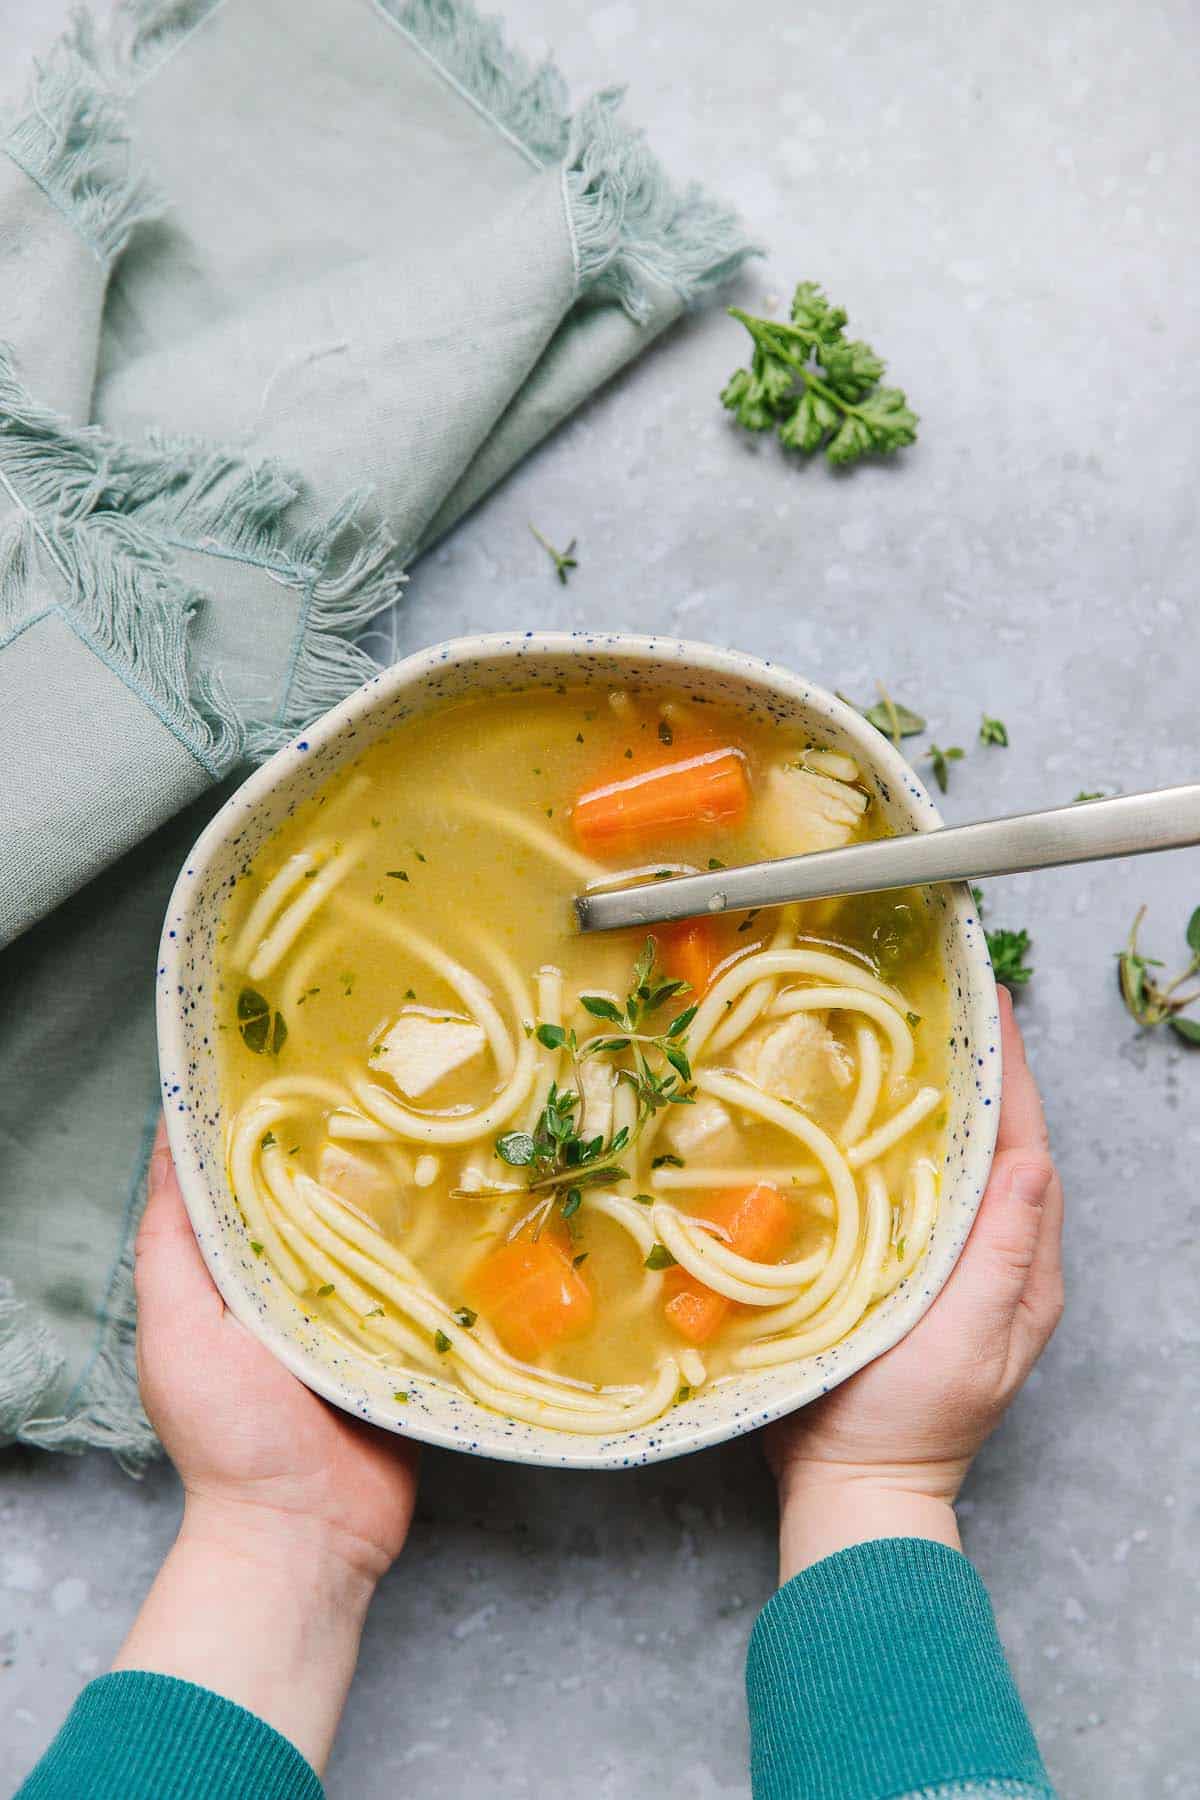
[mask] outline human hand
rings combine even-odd
[[[416,1456],[412,1442],[379,1431],[325,1403],[301,1383],[229,1314],[204,1265],[183,1202],[161,1124],[151,1158],[147,1205],[137,1241],[135,1275],[138,1304],[138,1374],[145,1409],[182,1479],[193,1519],[222,1511],[272,1523],[276,1530],[308,1538],[322,1536],[360,1572],[377,1580],[404,1546],[415,1500]]]
[[[150,1164],[147,1206],[136,1245],[137,1359],[143,1404],[182,1480],[186,1503],[179,1537],[114,1667],[156,1670],[199,1682],[261,1715],[292,1740],[318,1769],[324,1764],[355,1661],[361,1627],[373,1587],[405,1543],[416,1496],[416,1448],[411,1442],[382,1433],[327,1404],[298,1381],[230,1315],[209,1276],[190,1226],[161,1124]]]
[[[1050,1155],[1042,1109],[1006,989],[1000,990],[1004,1077],[996,1156],[986,1192],[959,1263],[929,1312],[899,1344],[819,1401],[768,1428],[764,1445],[781,1493],[781,1580],[840,1547],[880,1536],[922,1535],[958,1546],[953,1504],[971,1461],[1028,1376],[1059,1321],[1064,1300],[1061,1264],[1062,1188]]]

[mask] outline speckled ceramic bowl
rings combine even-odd
[[[856,757],[890,825],[902,831],[935,829],[940,817],[912,770],[886,739],[834,695],[764,661],[708,646],[652,637],[532,634],[462,639],[422,651],[374,678],[249,778],[203,832],[182,870],[171,898],[162,936],[157,982],[160,1067],[169,1136],[190,1217],[208,1266],[229,1307],[295,1374],[327,1399],[380,1426],[437,1444],[499,1459],[578,1467],[629,1467],[694,1451],[753,1429],[812,1400],[891,1347],[917,1322],[948,1278],[970,1229],[988,1174],[994,1144],[1001,1074],[997,997],[985,941],[966,886],[939,890],[935,898],[949,986],[952,1031],[948,1147],[939,1212],[929,1251],[912,1275],[837,1347],[793,1364],[743,1374],[645,1426],[605,1440],[516,1423],[417,1377],[406,1381],[408,1404],[394,1402],[395,1376],[307,1325],[267,1264],[252,1255],[225,1177],[215,1049],[213,950],[230,884],[237,871],[305,797],[378,735],[468,692],[502,692],[572,683],[668,682],[772,718],[801,722],[827,744]]]

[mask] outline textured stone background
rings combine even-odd
[[[1198,391],[1195,98],[1200,27],[1188,0],[1012,0],[1002,9],[900,0],[769,0],[581,6],[509,0],[515,39],[556,53],[576,89],[627,78],[631,109],[676,172],[697,176],[737,201],[773,256],[743,286],[754,302],[816,276],[883,350],[923,418],[921,445],[895,465],[838,479],[736,435],[715,400],[742,349],[740,331],[716,314],[688,323],[550,443],[415,573],[398,628],[399,650],[476,628],[548,625],[669,630],[766,654],[858,696],[879,676],[929,715],[939,741],[971,745],[982,707],[1009,721],[1009,751],[972,749],[945,807],[952,820],[1070,799],[1079,788],[1137,788],[1196,776],[1195,452]],[[1162,861],[993,883],[992,920],[1033,930],[1038,976],[1020,1007],[1069,1189],[1069,1312],[1043,1366],[974,1471],[961,1508],[968,1547],[984,1576],[1051,1769],[1066,1796],[1200,1796],[1200,1644],[1196,1638],[1198,1053],[1137,1037],[1117,1003],[1111,958],[1139,901],[1151,901],[1148,943],[1173,960],[1200,889],[1200,855]],[[612,1476],[530,1472],[430,1454],[413,1545],[379,1596],[329,1782],[331,1795],[652,1796],[688,1800],[747,1793],[741,1676],[745,1637],[772,1584],[772,1500],[753,1445],[744,1443],[654,1470]],[[178,1494],[165,1469],[134,1486],[100,1456],[76,1463],[8,1454],[0,1499],[0,1786],[30,1766],[86,1677],[104,1668],[172,1534]],[[554,539],[579,538],[579,572],[560,590],[526,528],[531,518]],[[5,0],[4,45],[31,43],[47,28],[45,0]]]

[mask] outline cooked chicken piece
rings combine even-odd
[[[860,773],[857,763],[849,756],[838,752],[810,748],[805,750],[801,759],[806,767],[816,773],[843,783],[857,782]]]
[[[754,1031],[737,1045],[731,1056],[735,1066],[765,1092],[806,1106],[829,1096],[831,1089],[844,1090],[853,1080],[853,1064],[845,1049],[816,1013],[797,1012]]]
[[[759,805],[759,818],[765,848],[773,855],[787,856],[840,847],[850,840],[867,806],[867,796],[857,788],[807,769],[777,764],[766,776]]]
[[[396,1175],[385,1170],[372,1158],[340,1143],[328,1141],[322,1147],[318,1165],[318,1180],[352,1208],[381,1226],[392,1216],[400,1185]]]
[[[702,1154],[718,1161],[731,1155],[737,1147],[739,1133],[731,1115],[722,1102],[709,1096],[701,1096],[694,1104],[671,1108],[672,1117],[665,1131],[672,1151],[686,1160]]]
[[[451,1073],[467,1065],[484,1051],[487,1039],[481,1027],[469,1019],[412,1009],[406,1011],[382,1039],[371,1060],[372,1071],[386,1073],[403,1095],[417,1099]]]
[[[594,1056],[581,1061],[580,1083],[581,1089],[580,1130],[588,1141],[599,1134],[607,1141],[611,1134],[613,1113],[614,1073],[612,1068]]]

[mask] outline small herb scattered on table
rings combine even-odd
[[[579,567],[575,554],[577,540],[573,537],[562,552],[556,549],[537,528],[530,523],[531,533],[547,553],[553,562],[555,573],[561,585],[567,585],[570,571]]]
[[[925,755],[932,765],[933,773],[940,789],[944,793],[949,790],[950,764],[963,759],[965,753],[960,746],[951,746],[943,750],[938,744],[932,743]]]
[[[999,928],[984,932],[996,980],[1009,987],[1024,987],[1033,975],[1033,968],[1024,959],[1031,946],[1030,934],[1024,929],[1014,930]]]
[[[1151,972],[1164,966],[1160,960],[1144,956],[1138,948],[1139,934],[1147,909],[1142,905],[1134,919],[1126,945],[1118,954],[1118,982],[1122,998],[1129,1013],[1143,1029],[1153,1029],[1165,1022],[1188,1045],[1200,1045],[1200,1018],[1183,1017],[1185,1010],[1200,998],[1200,986],[1184,994],[1179,991],[1200,972],[1200,906],[1193,911],[1186,929],[1186,941],[1191,954],[1184,969],[1164,986]]]
[[[980,743],[986,746],[1008,747],[1009,743],[1007,728],[1003,721],[983,713],[978,735]]]

